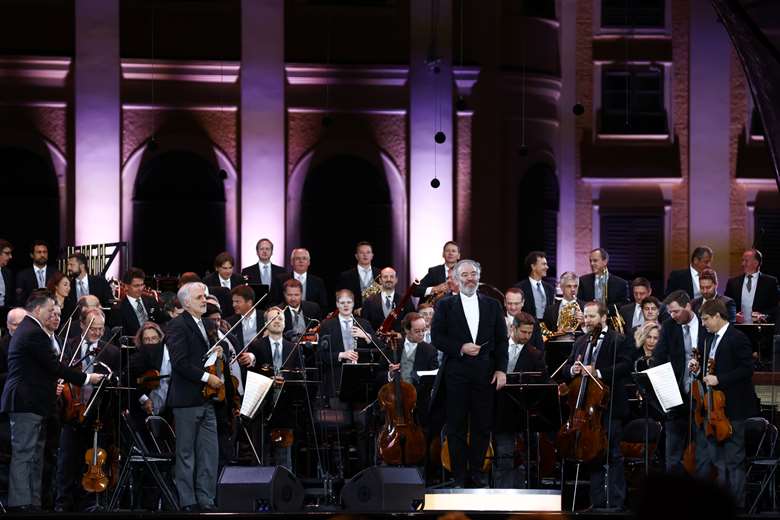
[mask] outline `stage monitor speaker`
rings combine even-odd
[[[303,484],[288,470],[281,466],[225,466],[220,475],[217,492],[217,502],[220,510],[224,512],[296,512],[302,509],[304,494]]]
[[[416,468],[373,466],[360,472],[345,483],[341,493],[341,499],[347,511],[406,512],[419,510],[423,505],[425,493],[425,486],[419,472]]]

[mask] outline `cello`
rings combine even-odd
[[[602,422],[603,410],[608,407],[609,395],[609,390],[606,385],[593,375],[583,368],[581,373],[574,377],[569,386],[568,396],[570,411],[569,419],[561,426],[556,439],[556,447],[560,456],[565,459],[575,460],[582,463],[592,461],[601,455],[607,448],[607,435]],[[595,348],[602,331],[601,326],[596,326],[590,335],[586,356]],[[575,362],[584,367],[579,360]]]
[[[419,425],[415,423],[413,414],[416,404],[417,394],[414,385],[401,380],[399,371],[392,381],[382,386],[378,393],[378,400],[386,418],[384,426],[379,436],[379,452],[386,463],[395,465],[416,464],[422,461],[425,455],[426,446],[424,433]],[[392,327],[400,311],[408,302],[411,298],[414,287],[420,284],[416,279],[407,289],[399,303],[387,316],[378,331],[379,335],[385,337],[394,355],[395,364],[400,364],[398,341],[398,334],[392,331]]]

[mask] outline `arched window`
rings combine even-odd
[[[519,183],[516,203],[517,207],[518,231],[517,243],[518,247],[518,278],[522,279],[528,275],[522,261],[530,251],[539,250],[546,252],[549,268],[547,277],[556,278],[557,234],[557,221],[559,206],[559,189],[556,175],[552,166],[545,164],[537,164],[530,167]]]
[[[29,150],[19,147],[8,146],[0,148],[0,204],[4,224],[0,229],[0,237],[11,241],[16,249],[11,267],[15,270],[30,265],[30,259],[27,253],[30,245],[36,239],[45,240],[49,245],[49,254],[50,262],[56,262],[60,241],[60,219],[59,188],[56,175],[47,159]]]
[[[312,272],[324,277],[328,284],[335,283],[338,273],[355,265],[354,251],[356,243],[363,240],[372,242],[375,266],[393,265],[393,226],[390,190],[384,173],[365,159],[347,155],[339,155],[328,159],[312,168],[307,174],[302,193],[300,238],[302,246],[309,249],[312,257]],[[331,295],[334,287],[329,284],[328,289]]]
[[[225,248],[225,189],[216,167],[198,154],[181,150],[171,150],[154,157],[142,165],[136,179],[133,200],[132,264],[142,268],[149,274],[177,274],[184,271],[204,272],[211,269],[214,256]]]

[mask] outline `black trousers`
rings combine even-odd
[[[493,412],[495,389],[490,383],[493,373],[493,364],[491,359],[485,356],[464,356],[447,361],[446,369],[446,384],[447,434],[451,464],[456,486],[465,484],[467,472],[476,473],[481,470],[489,443],[493,424]],[[470,431],[470,443],[467,447],[467,436]]]

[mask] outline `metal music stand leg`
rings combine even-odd
[[[579,474],[580,468],[580,464],[581,463],[577,462],[575,478],[574,490],[572,499],[572,503],[571,512],[574,512],[575,510],[576,499],[577,495],[576,496],[578,485]]]
[[[263,465],[262,458],[258,454],[255,447],[250,435],[249,434],[246,427],[240,417],[239,422],[248,442],[256,460],[258,465],[261,466]],[[262,421],[261,422],[261,432],[263,432]],[[261,443],[263,442],[263,438],[261,436]],[[262,443],[261,448],[262,450]]]

